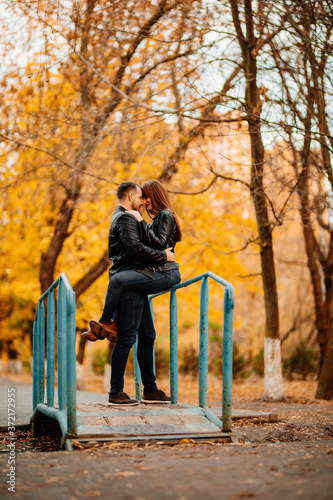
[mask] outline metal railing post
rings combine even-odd
[[[202,278],[201,284],[200,301],[200,334],[199,357],[199,406],[202,407],[206,406],[207,402],[207,389],[208,367],[208,345],[209,323],[208,315],[209,299],[208,276]]]
[[[138,342],[138,338],[137,338],[135,343],[133,346],[133,359],[134,367],[135,387],[135,396],[136,400],[140,401],[141,399],[141,390],[142,392],[141,383],[141,373],[137,358]]]
[[[39,358],[38,331],[38,308],[37,310],[33,325],[33,411],[39,402],[39,395],[38,391],[39,381],[38,356]]]
[[[222,411],[223,431],[231,431],[232,405],[232,383],[233,361],[233,290],[226,286],[224,297],[224,316],[223,339],[223,368],[222,366],[223,380],[222,407]]]
[[[66,292],[64,284],[62,280],[59,281],[58,295],[57,323],[58,327],[57,344],[58,356],[58,397],[60,410],[66,409],[67,395],[66,365],[67,359],[67,350],[66,327],[67,312],[66,311]]]
[[[156,370],[155,353],[155,343],[154,341],[153,350],[153,368],[154,374],[156,377]],[[151,300],[149,300],[149,304],[151,316],[151,317],[154,324],[154,316],[153,305]]]
[[[67,312],[67,319],[68,331],[66,336],[67,342],[67,432],[70,434],[76,434],[76,333],[75,294],[69,287],[67,290],[67,299],[68,303]]]
[[[178,400],[178,330],[177,299],[176,290],[172,289],[171,291],[170,304],[170,378],[171,400],[171,404],[177,404]]]
[[[37,362],[38,381],[37,392],[37,397],[38,403],[44,403],[45,383],[45,329],[44,306],[42,301],[39,301],[37,311],[37,346],[38,351]]]
[[[55,370],[55,302],[53,289],[49,294],[48,298],[47,307],[47,378],[47,404],[50,408],[54,406],[54,392]]]

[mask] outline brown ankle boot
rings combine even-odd
[[[82,337],[89,341],[94,342],[100,339],[99,338],[99,337],[93,333],[91,329],[89,329],[89,330],[82,333],[81,334]]]
[[[115,321],[113,320],[109,323],[105,321],[97,322],[93,320],[89,323],[92,333],[95,335],[99,338],[106,338],[111,342],[117,342],[118,338],[118,333]]]

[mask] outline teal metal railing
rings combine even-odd
[[[177,404],[178,400],[178,336],[177,313],[177,297],[176,293],[178,289],[186,287],[201,280],[200,306],[199,373],[199,405],[203,410],[207,418],[223,429],[223,431],[230,431],[231,427],[232,407],[232,381],[233,359],[233,323],[234,293],[233,286],[229,282],[210,272],[207,272],[203,274],[174,286],[170,290],[149,296],[150,304],[153,313],[152,299],[160,295],[170,292],[170,378],[171,404]],[[209,296],[208,277],[224,286],[224,313],[223,336],[222,371],[222,422],[207,406],[208,360],[209,306]],[[137,345],[135,345],[134,352],[134,364],[136,399],[141,400],[141,393],[140,370],[136,358]]]
[[[43,414],[58,421],[62,432],[63,441],[68,437],[76,434],[76,331],[75,308],[75,294],[65,274],[62,273],[46,292],[39,298],[33,329],[33,401],[32,434],[37,436],[38,430],[38,424]],[[57,288],[57,366],[58,406],[54,405],[55,377],[55,343],[56,319],[55,292]],[[46,381],[46,403],[44,402],[45,394],[45,317],[44,302],[47,298],[46,327],[46,360],[47,364]]]

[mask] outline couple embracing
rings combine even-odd
[[[109,282],[102,316],[98,322],[93,320],[89,323],[90,329],[81,336],[92,342],[106,338],[112,342],[116,342],[111,361],[111,384],[108,405],[136,405],[140,403],[129,397],[124,391],[124,375],[130,350],[138,337],[138,347],[137,354],[143,385],[143,396],[141,401],[147,403],[170,403],[171,399],[161,390],[157,388],[154,371],[153,352],[156,334],[148,300],[148,294],[164,291],[179,283],[181,279],[178,265],[175,260],[174,248],[182,236],[179,222],[171,203],[168,193],[162,184],[154,179],[145,183],[142,187],[132,182],[124,182],[118,186],[117,192],[118,204],[111,221],[108,246],[109,256],[113,263],[109,271]],[[140,215],[145,208],[152,221],[149,225]]]

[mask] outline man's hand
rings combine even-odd
[[[172,247],[165,249],[165,251],[167,255],[167,262],[175,262],[176,260],[174,252],[172,251]]]

